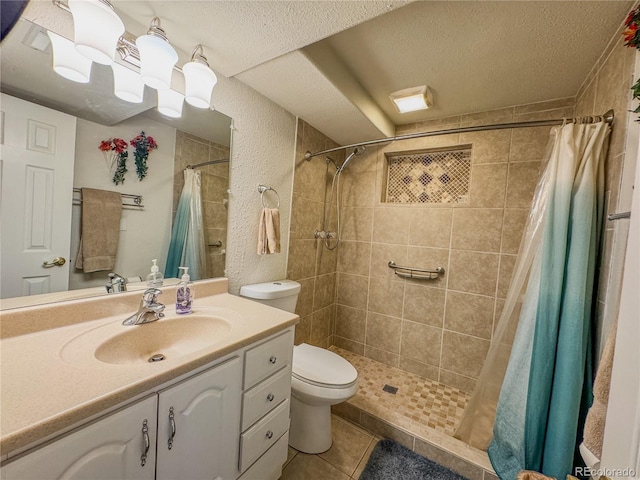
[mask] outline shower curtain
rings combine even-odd
[[[479,448],[486,448],[497,474],[503,480],[513,480],[521,469],[535,470],[560,479],[571,473],[581,410],[591,399],[590,336],[593,290],[603,206],[604,164],[609,127],[605,122],[592,124],[571,124],[553,128],[547,156],[548,160],[536,190],[509,291],[490,350],[471,400],[455,436]]]
[[[180,278],[178,266],[189,267],[189,273],[191,280],[197,280],[206,277],[206,263],[201,193],[201,173],[192,169],[184,169],[184,186],[182,191],[174,220],[166,265],[165,277],[175,277]]]

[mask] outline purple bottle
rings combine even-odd
[[[190,277],[188,273],[188,267],[179,267],[179,269],[184,270],[176,291],[176,313],[181,314],[188,314],[192,312],[193,295],[191,290],[190,281]]]

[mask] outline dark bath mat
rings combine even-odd
[[[382,439],[374,448],[364,470],[358,480],[467,480],[466,478],[426,458],[421,456],[390,439]]]

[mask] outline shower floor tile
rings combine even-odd
[[[469,395],[459,390],[379,362],[339,348],[331,345],[330,350],[345,358],[357,369],[359,376],[359,391],[348,403],[366,412],[388,421],[397,426],[406,428],[411,432],[417,426],[431,428],[452,436],[469,401]],[[399,388],[395,394],[382,390],[386,385]]]

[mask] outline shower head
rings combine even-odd
[[[357,146],[353,151],[345,160],[338,170],[338,173],[342,173],[342,172],[346,167],[353,157],[361,155],[365,152],[366,148],[365,146]]]

